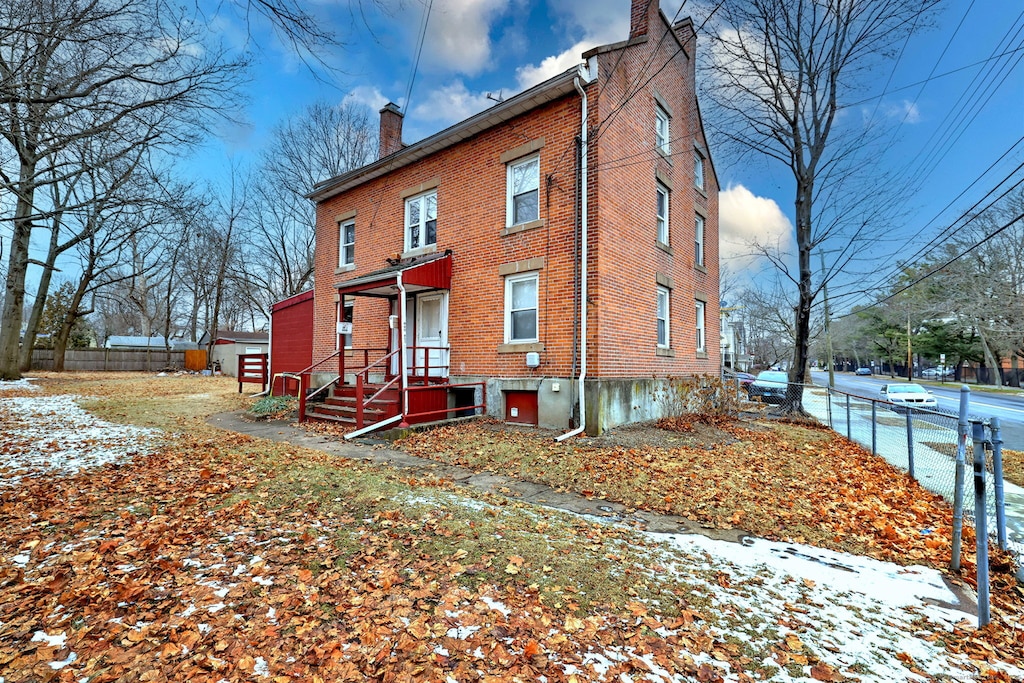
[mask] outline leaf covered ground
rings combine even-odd
[[[230,378],[83,376],[53,377],[0,395],[0,681],[395,681],[774,681],[1009,680],[1016,670],[995,666],[1020,656],[1007,648],[1005,608],[998,628],[980,633],[913,595],[943,594],[937,572],[864,561],[857,574],[828,568],[850,556],[832,556],[805,567],[834,574],[796,577],[756,559],[780,552],[791,569],[804,561],[790,547],[758,541],[723,554],[720,546],[679,537],[672,545],[644,534],[461,489],[451,482],[218,430],[205,424],[206,415],[246,405]],[[491,427],[486,434],[441,432],[453,449],[475,438],[484,450],[507,442]],[[542,440],[508,432],[524,457],[555,457]],[[872,555],[894,554],[908,527],[894,527],[896,538],[870,546]],[[733,524],[727,497],[717,501],[708,523]],[[734,446],[738,436],[722,426],[716,446]],[[916,542],[911,550],[941,557],[941,550]],[[606,465],[626,456],[616,451],[599,456]],[[680,503],[669,491],[655,510]],[[882,584],[888,586],[886,600],[869,597]],[[870,584],[860,587],[841,581],[847,575]],[[649,472],[647,487],[667,475]],[[785,525],[764,535],[787,536]],[[816,519],[797,505],[801,520]]]

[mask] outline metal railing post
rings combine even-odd
[[[364,394],[363,373],[361,372],[356,375],[356,398],[355,402],[356,414],[356,426],[361,429],[364,425]]]
[[[988,538],[986,508],[985,465],[985,430],[983,422],[979,420],[972,420],[974,484],[975,488],[976,569],[977,575],[978,624],[980,628],[990,623]]]
[[[907,437],[908,453],[908,472],[911,477],[915,479],[914,456],[913,418],[912,408],[908,406],[906,408]]]
[[[964,485],[966,462],[966,445],[969,433],[968,420],[970,388],[962,384],[960,392],[959,412],[957,432],[958,437],[955,472],[954,509],[951,560],[950,567],[952,571],[959,571],[961,558],[962,531],[964,504]]]
[[[877,454],[877,402],[873,400],[871,402],[871,448],[872,454]]]
[[[309,385],[310,377],[306,372],[299,375],[299,382],[298,397],[299,401],[298,410],[298,420],[300,423],[306,421],[306,400],[307,390]]]
[[[1003,550],[1007,548],[1005,506],[1003,472],[1001,450],[1002,442],[999,417],[992,417],[989,422],[992,453],[996,511],[997,536],[999,548]]]
[[[847,393],[845,402],[846,414],[847,438],[852,440],[851,414],[850,399],[850,394]]]

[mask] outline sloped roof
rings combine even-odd
[[[216,337],[218,341],[248,342],[265,343],[269,343],[269,335],[267,331],[257,332],[238,331],[222,330],[218,330]]]

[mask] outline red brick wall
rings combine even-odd
[[[647,41],[625,48],[625,55],[613,50],[600,56],[600,73],[605,80],[592,129],[598,127],[596,159],[599,188],[592,217],[601,228],[592,232],[599,256],[591,296],[599,343],[593,369],[599,376],[664,376],[717,372],[720,364],[718,294],[718,187],[708,158],[705,164],[705,193],[694,188],[694,142],[708,150],[700,124],[694,87],[693,48],[683,50],[660,15],[651,25]],[[671,279],[670,314],[671,357],[657,355],[656,293],[659,273]],[[668,181],[670,192],[669,231],[671,254],[657,246],[655,204],[657,174]],[[663,155],[655,146],[655,91],[670,112],[670,155]],[[705,268],[695,267],[694,234],[695,206],[705,210]],[[705,324],[706,354],[697,355],[695,333],[696,295],[706,298]]]
[[[453,250],[452,290],[448,301],[451,375],[568,376],[571,370],[573,338],[575,136],[580,132],[580,97],[573,93],[461,143],[320,203],[317,213],[315,360],[335,352],[335,284],[386,266],[385,259],[403,251],[404,207],[401,191],[438,179],[437,250]],[[602,54],[599,80],[587,88],[590,104],[589,332],[588,374],[593,377],[666,376],[717,371],[719,366],[717,185],[709,159],[705,166],[706,198],[693,188],[693,154],[695,141],[707,149],[695,104],[692,51],[682,56],[674,36],[660,37],[668,29],[659,13],[647,40],[628,47],[614,74],[609,71],[620,55],[616,50]],[[498,266],[534,258],[545,259],[539,274],[539,338],[544,347],[539,368],[531,373],[525,367],[524,352],[498,353],[504,333],[504,280]],[[506,166],[500,154],[542,137],[539,203],[543,226],[506,236]],[[387,336],[387,311],[379,300],[356,298],[353,346],[385,347]],[[671,326],[673,358],[656,355],[656,277],[659,272],[672,279]],[[655,174],[659,169],[671,182],[671,256],[655,244]],[[672,156],[667,160],[654,151],[654,88],[672,109]],[[338,217],[354,211],[356,227],[355,270],[338,273]],[[705,273],[693,264],[694,204],[707,208]],[[699,358],[694,347],[695,291],[706,295],[707,358]],[[667,61],[672,62],[610,118],[629,92]]]

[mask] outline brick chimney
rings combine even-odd
[[[651,14],[659,11],[659,0],[632,0],[631,7],[630,32],[629,37],[630,39],[648,34]]]
[[[383,158],[402,149],[404,146],[401,139],[404,116],[397,105],[389,101],[380,111],[379,158]]]

